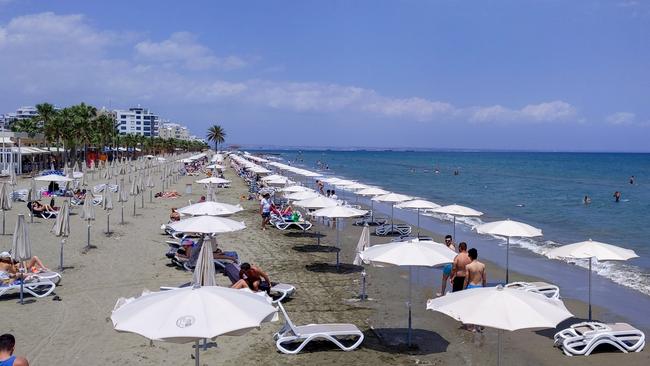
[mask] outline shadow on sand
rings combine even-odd
[[[303,245],[296,245],[292,247],[293,250],[298,252],[309,253],[319,252],[324,253],[335,253],[341,249],[334,246],[323,245],[309,244]]]
[[[407,347],[407,328],[375,328],[364,331],[366,337],[362,346],[374,350],[387,353],[401,353],[413,355],[425,355],[446,352],[449,342],[437,333],[429,330],[419,329],[412,329],[412,342],[411,347]]]
[[[363,269],[363,267],[345,263],[340,263],[338,267],[333,263],[328,263],[316,262],[305,266],[306,270],[314,272],[323,273],[348,274],[361,272]]]

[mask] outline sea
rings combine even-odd
[[[482,223],[506,219],[521,221],[543,230],[543,237],[530,239],[510,239],[510,265],[512,269],[532,275],[555,273],[555,277],[567,270],[565,276],[582,276],[586,271],[576,271],[570,267],[587,267],[587,261],[566,261],[560,265],[544,256],[549,249],[565,244],[591,239],[633,249],[640,257],[624,262],[594,262],[594,270],[603,296],[611,295],[610,282],[650,298],[650,154],[634,153],[575,153],[452,151],[407,151],[266,150],[253,152],[327,175],[349,179],[395,192],[430,200],[440,205],[459,204],[482,211],[484,215],[478,218],[457,218],[457,242],[464,239],[470,247],[476,243],[484,258],[505,265],[505,239],[475,234],[471,228]],[[421,225],[440,234],[452,233],[450,218],[426,213]],[[336,195],[354,203],[361,200],[353,194],[339,189]],[[396,210],[396,216],[415,224],[415,214]],[[390,206],[375,205],[375,209],[390,213]],[[620,202],[616,202],[613,195],[616,191],[621,192]],[[590,204],[585,204],[584,197],[589,196]]]

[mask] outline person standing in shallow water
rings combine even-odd
[[[620,202],[621,194],[621,192],[620,191],[616,191],[613,196],[615,200],[615,202]]]

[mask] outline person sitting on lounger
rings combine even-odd
[[[23,263],[12,260],[10,253],[6,252],[2,252],[0,255],[0,270],[11,273],[17,273],[23,267]],[[49,271],[49,270],[37,256],[33,256],[28,260],[24,262],[28,271],[34,273],[39,273]]]
[[[256,266],[252,265],[248,263],[242,263],[240,268],[240,272],[239,274],[240,280],[233,284],[230,288],[239,289],[248,288],[254,292],[263,291],[269,291],[271,282],[269,276],[260,268]]]
[[[170,219],[170,221],[174,222],[176,221],[180,221],[181,217],[180,213],[178,212],[176,208],[171,208]]]

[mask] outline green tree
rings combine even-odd
[[[224,130],[221,126],[217,125],[212,125],[214,126],[209,127],[206,137],[208,141],[216,143],[215,144],[215,150],[218,151],[218,146],[219,144],[224,142],[225,140],[226,134]]]

